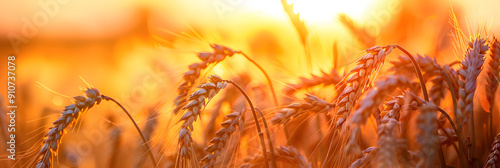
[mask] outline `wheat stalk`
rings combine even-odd
[[[303,168],[311,168],[311,164],[307,162],[306,158],[294,147],[292,146],[287,147],[283,146],[281,146],[276,148],[274,154],[276,158],[276,160],[281,162],[288,163],[296,167]],[[257,155],[253,157],[245,159],[245,163],[240,166],[240,168],[254,168],[263,167],[264,162],[265,158],[261,155]],[[268,151],[269,154],[273,153],[270,151]]]
[[[94,106],[100,104],[101,100],[103,99],[101,93],[97,89],[88,87],[84,92],[86,96],[78,96],[74,97],[74,104],[66,106],[59,119],[53,122],[53,124],[49,131],[44,137],[42,147],[36,158],[38,159],[36,167],[39,168],[49,168],[53,167],[53,157],[57,155],[60,143],[61,143],[63,135],[66,134],[66,129],[73,125],[79,120],[80,114],[88,110]]]
[[[437,63],[437,61],[433,58],[426,55],[422,55],[418,54],[415,58],[416,61],[419,65],[423,73],[423,77],[426,79],[429,79],[435,76],[440,74],[440,69],[441,65]],[[398,56],[398,59],[395,61],[390,61],[390,62],[393,66],[388,70],[391,71],[398,75],[404,75],[407,77],[412,77],[413,79],[413,75],[409,75],[414,73],[414,68],[412,64],[412,62],[410,58],[406,56]]]
[[[494,141],[490,149],[489,154],[483,167],[486,168],[495,168],[500,167],[499,161],[500,157],[500,134],[498,134],[494,139]]]
[[[232,134],[236,131],[236,127],[242,128],[243,122],[245,120],[243,120],[240,112],[234,112],[227,115],[226,115],[225,119],[227,120],[222,123],[221,124],[222,128],[220,130],[215,133],[215,137],[210,141],[211,145],[206,148],[205,149],[205,150],[208,154],[202,159],[199,162],[204,163],[203,168],[213,168],[217,159],[218,156],[220,155],[227,144]]]
[[[143,132],[146,140],[150,141],[153,134],[158,124],[158,119],[159,115],[158,110],[157,112],[155,108],[150,108],[149,111],[149,113],[146,124],[144,127]],[[140,167],[144,164],[146,159],[142,157],[136,163],[136,167]],[[144,152],[144,150],[138,150],[138,152]]]
[[[346,120],[350,112],[363,91],[367,86],[373,73],[377,73],[380,67],[383,63],[386,56],[397,46],[389,45],[384,47],[376,46],[366,50],[367,53],[359,60],[356,67],[350,71],[340,84],[344,85],[345,83],[345,88],[334,102],[337,105],[336,109],[336,113],[337,117],[335,125],[336,128],[340,128]]]
[[[294,103],[289,105],[285,108],[280,111],[279,112],[271,121],[274,124],[284,124],[297,117],[306,113],[307,112],[311,112],[318,113],[330,111],[334,106],[334,104],[329,103],[322,99],[310,94],[306,94],[306,97],[304,98],[305,102],[303,103]]]
[[[199,89],[191,94],[189,99],[190,101],[183,109],[187,111],[179,121],[183,121],[181,128],[179,132],[178,145],[178,160],[177,164],[183,167],[186,165],[191,164],[187,161],[193,157],[193,148],[191,132],[194,130],[193,126],[193,122],[197,120],[198,117],[200,117],[202,111],[206,105],[206,101],[211,99],[222,89],[228,84],[217,76],[213,75],[209,77],[209,82],[203,84],[199,86]],[[193,166],[197,166],[197,163],[193,162]]]
[[[178,96],[175,98],[174,103],[176,107],[173,111],[176,115],[184,106],[188,100],[188,95],[190,91],[195,84],[196,80],[200,77],[201,71],[207,67],[208,65],[217,63],[223,60],[227,57],[233,56],[235,52],[231,49],[222,45],[212,44],[211,46],[214,51],[212,52],[206,52],[198,53],[198,57],[202,62],[190,64],[189,69],[183,76],[183,80],[182,84],[178,88]]]
[[[429,91],[430,97],[434,104],[440,104],[440,102],[445,96],[445,88],[446,82],[441,75],[441,65],[437,63],[436,59],[425,55],[418,55],[415,59],[419,65],[423,73],[423,78],[429,80],[433,84]],[[397,61],[390,61],[394,65],[389,69],[396,74],[400,75],[404,75],[407,77],[413,78],[413,74],[414,68],[412,64],[411,58],[404,56],[399,56]]]
[[[122,159],[119,159],[120,147],[122,143],[121,137],[122,131],[120,128],[116,127],[114,127],[110,132],[110,137],[111,151],[111,155],[109,161],[109,167],[118,167],[118,166],[120,162],[118,161]]]

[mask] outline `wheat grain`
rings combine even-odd
[[[44,137],[42,147],[36,158],[38,159],[36,167],[39,168],[49,168],[53,167],[53,157],[56,156],[63,136],[66,132],[66,129],[77,122],[79,120],[80,114],[86,111],[96,105],[100,104],[102,98],[101,94],[97,89],[93,88],[87,88],[84,92],[86,96],[78,96],[74,97],[74,104],[66,106],[59,119],[53,122],[53,126],[51,127],[49,131]]]
[[[206,101],[212,99],[221,89],[225,88],[227,83],[217,76],[213,75],[209,77],[209,82],[203,84],[199,86],[199,89],[191,94],[189,99],[190,101],[183,109],[187,111],[179,121],[183,121],[181,128],[179,132],[178,143],[178,154],[182,162],[176,164],[180,164],[183,168],[188,162],[184,162],[194,156],[193,154],[192,139],[191,133],[194,129],[193,126],[193,122],[197,120],[200,116],[203,109],[206,105]]]
[[[346,77],[345,76],[346,81],[342,81],[340,84],[344,84],[347,86],[345,88],[334,102],[337,106],[336,109],[336,113],[337,117],[335,125],[336,128],[340,128],[346,120],[352,108],[363,91],[367,86],[373,73],[376,74],[381,65],[384,63],[385,57],[397,46],[391,45],[383,47],[376,46],[366,50],[367,53],[359,60],[356,67],[348,73]]]
[[[202,62],[190,64],[189,69],[183,76],[183,80],[182,84],[178,88],[178,96],[175,98],[174,103],[176,107],[173,111],[175,115],[181,110],[183,106],[187,103],[188,99],[187,97],[192,88],[195,84],[196,80],[200,77],[201,71],[207,67],[208,65],[217,63],[223,60],[227,57],[233,56],[236,52],[231,49],[222,45],[212,44],[211,46],[214,51],[212,52],[206,52],[198,53],[198,57]]]
[[[500,157],[500,134],[498,134],[495,138],[495,139],[490,149],[489,154],[483,167],[486,168],[495,168],[500,167],[499,161]]]
[[[218,157],[226,146],[232,134],[236,131],[236,127],[242,128],[243,122],[240,112],[234,112],[227,115],[226,114],[226,119],[227,120],[222,123],[221,124],[222,128],[218,130],[215,134],[215,137],[210,141],[211,145],[206,148],[205,147],[205,152],[209,153],[199,162],[204,163],[203,168],[213,168]]]
[[[299,168],[311,168],[311,167],[310,163],[308,163],[305,157],[300,153],[298,151],[295,147],[291,146],[288,147],[282,146],[276,148],[274,154],[276,158],[277,161],[284,162]],[[263,155],[257,155],[253,157],[245,159],[245,163],[240,166],[240,168],[254,168],[263,167],[264,165],[264,159]],[[269,150],[268,153],[272,153]]]
[[[318,113],[330,111],[334,106],[333,104],[326,102],[326,101],[315,96],[310,94],[306,94],[306,97],[304,98],[305,102],[303,103],[294,103],[289,105],[285,108],[280,111],[271,121],[274,124],[282,124],[286,123],[295,118],[306,113],[307,112],[311,112]]]

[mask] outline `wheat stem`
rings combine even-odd
[[[268,82],[271,92],[273,96],[273,101],[274,99],[275,106],[277,106],[279,105],[278,101],[273,85],[272,81],[266,71],[256,62],[247,55],[241,51],[235,51],[235,53],[238,53],[242,55],[249,61],[255,65],[264,75],[266,79]]]
[[[396,43],[397,48],[407,55],[410,59],[414,67],[415,71],[416,72],[419,79],[419,81],[422,91],[425,101],[429,101],[429,98],[426,86],[425,85],[425,81],[421,72],[420,66],[419,65],[415,59],[410,52],[409,52],[401,46],[397,44]]]
[[[256,112],[256,109],[253,103],[250,98],[246,93],[238,84],[233,81],[229,80],[223,80],[226,82],[234,85],[244,96],[252,111],[252,114],[255,121],[256,126],[259,136],[263,150],[263,155],[265,160],[266,166],[266,168],[270,167],[267,159],[267,155],[265,142],[263,133],[260,127]],[[269,143],[270,148],[271,152],[271,160],[274,168],[277,168],[276,163],[274,156],[274,153],[272,147],[272,143]],[[265,119],[265,118],[262,114],[261,118],[262,117],[266,131],[269,131]],[[270,137],[271,139],[269,132],[267,132],[270,140]]]
[[[102,96],[104,100],[106,100],[111,101],[118,105],[127,115],[134,125],[136,129],[140,135],[144,143],[144,145],[146,145],[149,156],[155,167],[158,166],[156,161],[152,152],[152,149],[149,144],[143,133],[140,129],[139,127],[133,118],[127,110],[118,102],[114,99],[110,97],[103,95]]]

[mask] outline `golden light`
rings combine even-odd
[[[354,18],[360,18],[366,10],[374,0],[288,0],[288,3],[293,3],[295,12],[300,14],[303,19],[309,22],[316,23],[326,22],[330,22],[337,17],[337,14],[344,13]]]
[[[366,12],[368,8],[372,5],[375,0],[348,0],[350,1],[342,0],[287,0],[288,4],[293,4],[295,14],[296,13],[300,13],[300,17],[304,20],[310,24],[322,24],[331,22],[336,18],[339,13],[344,13],[350,16],[355,19],[361,18]],[[247,7],[258,11],[263,12],[271,16],[279,17],[284,15],[282,7],[279,1],[254,0],[250,2],[246,3]]]

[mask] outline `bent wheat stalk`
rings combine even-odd
[[[249,61],[257,67],[265,76],[269,84],[273,97],[276,107],[278,104],[277,98],[276,96],[271,79],[264,69],[256,62],[247,55],[241,51],[235,51],[227,47],[220,45],[212,44],[213,52],[206,52],[198,53],[198,57],[202,62],[189,65],[189,71],[183,74],[183,82],[178,88],[178,96],[175,98],[174,103],[176,107],[174,108],[173,113],[176,114],[188,103],[188,95],[192,88],[195,84],[196,80],[200,77],[201,71],[209,66],[207,65],[215,64],[222,61],[227,57],[230,57],[237,53],[242,55]]]
[[[104,95],[102,95],[102,99],[109,101],[111,101],[118,105],[127,115],[134,125],[136,129],[140,135],[141,138],[145,146],[150,158],[153,163],[153,165],[157,166],[157,163],[152,152],[152,149],[150,145],[149,146],[149,142],[135,121],[128,111],[118,102],[112,98]]]
[[[63,135],[67,134],[66,133],[66,129],[75,124],[79,119],[82,113],[88,110],[94,106],[100,104],[102,97],[101,93],[97,89],[93,88],[87,88],[84,92],[86,96],[78,96],[74,97],[73,104],[66,106],[64,110],[61,115],[61,117],[52,123],[53,125],[50,129],[48,133],[44,137],[43,144],[41,149],[36,158],[38,159],[36,167],[39,168],[49,168],[53,167],[53,157],[57,155],[60,143],[61,143]]]
[[[265,159],[266,167],[269,167],[268,160],[267,162],[267,157],[266,146],[264,141],[264,137],[260,127],[256,112],[257,111],[258,111],[262,118],[266,133],[268,137],[268,143],[271,153],[271,162],[273,166],[273,168],[277,168],[276,161],[275,159],[273,145],[268,126],[267,127],[267,122],[264,115],[263,114],[260,110],[256,109],[253,103],[248,95],[238,84],[233,81],[229,80],[226,80],[227,83],[230,83],[236,87],[244,96],[251,109],[252,113],[261,142],[263,153],[263,155]]]
[[[148,142],[132,117],[124,107],[115,100],[107,96],[101,94],[96,88],[88,87],[84,92],[86,96],[78,96],[74,97],[74,104],[66,106],[64,111],[59,119],[55,121],[49,131],[44,138],[42,147],[39,153],[36,158],[38,159],[36,167],[39,168],[49,168],[53,167],[53,157],[57,155],[58,149],[62,139],[63,135],[66,134],[66,129],[75,124],[79,119],[82,113],[99,104],[103,100],[113,101],[122,108],[122,109],[128,116],[134,124],[136,128],[148,149],[152,161],[156,166],[156,162],[152,153]]]
[[[277,106],[279,105],[278,101],[273,85],[272,81],[266,71],[256,62],[247,55],[241,51],[236,51],[234,52],[242,55],[249,61],[257,67],[263,74],[268,82],[271,92],[273,96],[273,101],[274,99],[275,106]]]
[[[214,51],[212,52],[206,52],[198,53],[198,58],[203,62],[190,64],[189,69],[183,76],[183,82],[178,88],[178,96],[175,98],[174,103],[176,107],[173,111],[174,114],[177,114],[184,107],[188,100],[188,95],[194,85],[196,81],[200,76],[202,70],[206,68],[210,64],[215,64],[223,60],[227,57],[233,56],[235,52],[231,49],[222,45],[212,44],[211,46]]]

